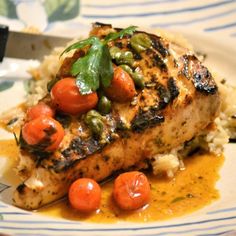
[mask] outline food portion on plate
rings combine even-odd
[[[89,200],[89,195],[83,195],[78,188],[82,186],[95,192],[92,202],[91,211],[99,208],[100,196],[99,187],[93,181],[100,182],[112,175],[123,172],[129,172],[119,176],[115,181],[114,186],[113,197],[121,209],[133,210],[141,207],[148,203],[150,196],[150,188],[146,178],[140,170],[147,170],[152,172],[157,176],[173,177],[177,171],[184,168],[184,158],[199,148],[218,154],[222,153],[222,145],[228,142],[229,129],[233,138],[235,134],[235,127],[233,115],[235,111],[229,109],[225,95],[225,100],[222,95],[228,88],[217,82],[214,77],[198,58],[192,50],[178,42],[150,33],[139,31],[133,26],[124,29],[114,28],[107,24],[95,23],[88,38],[73,43],[64,50],[56,49],[52,55],[47,56],[38,69],[31,71],[35,81],[30,85],[30,91],[26,103],[26,111],[21,123],[21,131],[18,139],[20,154],[17,171],[23,182],[16,189],[13,196],[13,204],[25,209],[37,209],[64,196],[69,192],[69,199],[74,207],[85,212],[89,210],[75,196],[80,195]]]

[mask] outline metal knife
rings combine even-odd
[[[41,34],[36,34],[20,32],[10,31],[8,27],[4,25],[0,25],[0,63],[3,59],[3,57],[17,58],[22,59],[36,59],[41,60],[46,55],[50,53],[53,48],[61,46],[64,46],[72,39],[67,37],[60,37],[48,35]]]

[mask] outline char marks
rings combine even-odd
[[[165,57],[169,55],[169,52],[167,48],[165,47],[164,46],[162,42],[161,43],[161,38],[157,36],[153,35],[150,35],[152,42],[152,47],[159,52],[162,56],[163,57]]]
[[[216,85],[210,73],[191,52],[179,45],[174,45],[161,37],[138,31],[135,33],[143,33],[147,34],[139,39],[150,37],[147,44],[140,43],[143,47],[136,47],[131,41],[132,37],[119,38],[108,43],[108,48],[117,47],[118,54],[129,52],[129,60],[119,60],[119,55],[113,59],[114,67],[121,66],[134,79],[142,78],[142,87],[136,84],[136,93],[132,100],[122,103],[111,101],[111,108],[108,113],[100,114],[96,111],[76,116],[65,115],[57,111],[54,118],[62,124],[65,130],[65,135],[59,148],[53,152],[42,152],[43,143],[38,147],[31,147],[20,140],[21,156],[22,160],[18,169],[24,181],[17,189],[14,194],[14,202],[17,206],[28,209],[36,209],[67,194],[70,183],[78,178],[92,178],[97,181],[102,181],[114,173],[134,169],[147,168],[151,158],[159,154],[168,153],[181,146],[187,141],[206,133],[219,112],[220,98]],[[117,31],[108,24],[95,23],[90,35],[102,39],[112,32]],[[84,54],[76,51],[74,55],[66,60],[59,71],[60,75],[69,75],[71,62]],[[99,136],[90,128],[88,120],[95,118],[102,122],[102,131]],[[43,100],[47,104],[51,102],[46,96]],[[103,91],[98,90],[100,96],[104,96]],[[54,130],[48,130],[49,136]]]
[[[214,94],[216,93],[218,89],[216,84],[211,74],[207,68],[201,64],[201,62],[193,55],[185,55],[180,58],[180,65],[181,71],[180,69],[180,74],[184,75],[186,78],[192,81],[197,91],[198,91],[207,95],[210,94]]]
[[[67,148],[61,152],[62,158],[63,156],[62,160],[57,161],[53,163],[53,167],[54,171],[59,172],[65,170],[73,165],[73,164],[81,159],[85,158],[85,157],[93,154],[100,150],[105,146],[101,144],[97,141],[97,140],[91,137],[92,138],[86,139],[82,139],[79,137],[75,137],[71,142],[68,148]]]
[[[167,87],[170,92],[170,98],[172,102],[177,96],[178,98],[179,92],[179,90],[173,77],[170,77],[167,83]]]
[[[131,126],[133,131],[136,132],[141,132],[147,129],[155,126],[160,124],[164,122],[164,116],[160,113],[158,108],[151,108],[147,111],[145,111],[141,109],[140,108],[138,113],[132,121],[132,125]]]
[[[130,35],[112,42],[109,47],[117,46],[121,52],[131,52],[133,56],[134,61],[130,66],[134,72],[137,67],[141,71],[144,77],[145,85],[144,89],[138,91],[137,97],[137,102],[134,106],[138,107],[133,116],[129,121],[128,125],[122,121],[122,116],[113,110],[109,115],[103,117],[106,123],[111,123],[114,125],[106,125],[108,131],[105,134],[106,143],[102,143],[92,135],[81,136],[72,135],[67,146],[60,150],[59,156],[54,156],[54,154],[40,151],[45,145],[49,146],[48,140],[44,140],[43,144],[37,145],[39,150],[33,151],[22,142],[20,147],[24,150],[27,148],[37,162],[37,166],[41,165],[48,169],[52,169],[56,172],[61,172],[68,169],[81,160],[89,156],[102,151],[106,145],[110,144],[118,138],[124,139],[132,136],[132,132],[140,133],[148,129],[159,125],[165,121],[166,116],[165,109],[173,103],[180,93],[180,89],[177,82],[178,75],[182,75],[192,82],[197,90],[205,95],[210,94],[214,94],[217,90],[216,84],[213,80],[211,75],[207,68],[202,65],[194,55],[184,55],[175,61],[179,68],[174,67],[171,63],[174,59],[169,50],[171,46],[168,42],[158,36],[141,31],[137,31],[133,34],[143,33],[149,36],[151,40],[151,46],[138,53],[132,46],[130,42]],[[103,38],[108,34],[113,31],[110,24],[95,23],[91,35]],[[82,50],[77,50],[71,58],[66,58],[63,63],[59,71],[60,76],[69,74],[68,69],[73,61],[81,57],[86,53]],[[57,112],[55,118],[62,124],[65,129],[72,130],[73,124],[79,120],[73,120],[70,116]],[[185,104],[190,104],[192,97],[185,97]],[[178,68],[179,74],[172,73]],[[54,131],[49,129],[49,136]],[[84,124],[83,117],[79,121]],[[115,28],[118,31],[122,29]],[[112,61],[116,64],[116,60]]]

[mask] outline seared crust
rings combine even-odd
[[[140,53],[135,52],[130,45],[130,36],[110,43],[109,47],[115,46],[124,51],[130,50],[134,56],[133,69],[138,68],[144,76],[145,88],[140,90],[132,102],[123,104],[113,103],[111,113],[103,117],[106,127],[106,135],[105,142],[94,138],[83,120],[83,116],[79,118],[67,117],[70,121],[66,128],[66,135],[60,149],[48,156],[42,158],[38,153],[31,152],[22,145],[22,158],[27,158],[32,161],[30,168],[26,166],[20,170],[25,183],[18,187],[14,194],[14,201],[16,205],[29,209],[35,209],[66,194],[70,183],[80,177],[89,177],[100,181],[119,170],[136,169],[147,166],[147,160],[157,153],[165,153],[202,133],[207,126],[213,122],[219,111],[220,99],[216,84],[211,74],[192,53],[184,49],[182,55],[175,51],[171,43],[160,37],[152,34],[148,34],[152,42],[152,47]],[[110,32],[118,29],[114,29],[109,25],[100,24],[96,23],[90,34],[95,35],[102,38]],[[70,75],[68,64],[84,54],[79,51],[71,58],[66,58],[57,76],[65,77]],[[38,185],[32,184],[32,179],[37,179]]]

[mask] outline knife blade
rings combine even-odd
[[[46,55],[50,54],[53,48],[66,45],[72,39],[67,37],[61,37],[42,34],[36,34],[20,32],[10,31],[7,26],[0,26],[0,39],[0,61],[3,56],[12,58],[25,59],[36,59],[41,60]]]

